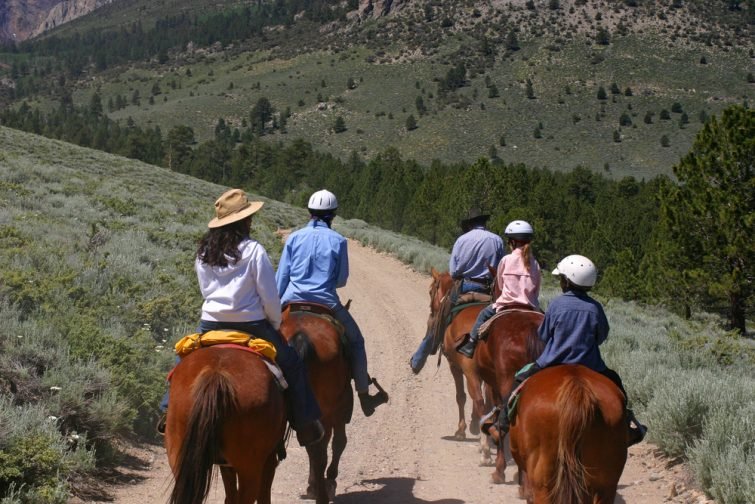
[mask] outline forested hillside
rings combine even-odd
[[[180,9],[174,1],[145,6],[139,2],[115,3],[41,39],[11,47],[0,59],[7,65],[0,88],[7,104],[16,109],[24,105],[48,113],[61,105],[87,106],[97,93],[105,113],[123,127],[130,121],[142,128],[160,127],[163,136],[176,127],[191,126],[199,142],[211,139],[220,118],[233,128],[243,129],[259,99],[270,101],[272,127],[264,135],[268,141],[291,142],[301,137],[345,161],[355,151],[369,159],[391,146],[404,156],[428,165],[435,159],[450,163],[471,162],[483,156],[555,170],[570,170],[579,165],[618,179],[626,175],[647,179],[659,173],[670,175],[672,165],[687,151],[706,118],[733,103],[752,101],[753,9],[747,2],[680,1],[669,5],[655,2],[543,1],[436,2],[409,0],[379,19],[365,15],[365,2],[256,2],[242,6],[226,1],[213,11],[200,2],[190,2]]]
[[[201,302],[192,268],[195,243],[212,214],[211,203],[224,187],[149,165],[0,127],[0,264],[0,420],[0,498],[9,504],[64,504],[74,495],[83,500],[102,499],[102,471],[123,460],[122,440],[151,436],[166,373],[173,360],[171,345],[183,334],[193,331]],[[651,425],[651,440],[672,457],[690,461],[697,483],[721,503],[745,503],[755,487],[752,441],[753,384],[751,372],[755,356],[747,340],[720,329],[717,319],[698,312],[688,322],[664,310],[616,300],[604,289],[595,292],[610,314],[613,334],[604,354],[618,368],[629,387],[637,413]],[[356,221],[336,220],[336,229],[418,264],[439,265],[449,260],[446,252]],[[252,228],[276,262],[281,246],[274,230],[299,225],[307,219],[305,209],[267,200]],[[582,205],[561,193],[566,186],[576,190],[575,179],[560,180],[551,174],[533,172],[528,180],[534,184],[541,176],[555,185],[553,192],[539,186],[541,204],[548,195],[575,211]],[[536,255],[546,258],[552,231],[563,237],[582,226],[561,218],[562,233],[537,220]],[[593,188],[618,191],[639,205],[647,185],[632,196],[598,179]],[[736,116],[722,121],[729,127]],[[456,229],[455,216],[447,225]],[[598,284],[611,284],[606,276]],[[374,165],[388,162],[388,155]]]

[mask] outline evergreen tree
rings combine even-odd
[[[752,308],[755,273],[755,249],[751,244],[755,233],[755,112],[738,105],[724,110],[719,121],[713,116],[698,134],[691,150],[674,168],[674,173],[680,184],[669,184],[660,196],[662,223],[666,228],[675,253],[663,258],[668,269],[681,271],[684,292],[668,292],[673,296],[685,295],[691,299],[699,299],[706,308],[718,301],[727,304],[728,325],[744,334],[747,310]]]
[[[520,46],[515,32],[512,28],[508,34],[506,38],[506,48],[511,51],[516,51],[520,49]]]
[[[333,131],[336,133],[341,133],[347,130],[346,125],[344,118],[342,116],[338,116],[335,121],[333,127]]]
[[[417,128],[417,124],[416,120],[413,115],[409,115],[406,120],[406,124],[405,124],[407,131],[411,131]]]
[[[601,86],[600,86],[597,92],[597,98],[600,100],[604,100],[608,97],[607,96],[605,89]]]

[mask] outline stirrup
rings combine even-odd
[[[165,434],[166,428],[167,414],[163,413],[158,420],[158,421],[155,428],[158,434],[164,436]]]

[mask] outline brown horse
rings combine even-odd
[[[285,433],[286,421],[286,409],[283,396],[270,372],[259,356],[247,351],[233,348],[210,347],[193,352],[181,360],[172,374],[165,440],[165,447],[175,480],[169,504],[201,504],[206,497],[211,485],[214,464],[222,462],[221,472],[226,494],[225,504],[269,504],[271,500],[271,488],[277,464],[277,449]]]
[[[542,352],[545,344],[537,337],[537,331],[544,317],[541,312],[525,309],[511,309],[504,311],[495,319],[487,332],[487,338],[479,343],[474,355],[474,360],[481,378],[492,390],[494,403],[499,406],[510,397],[516,372],[528,363],[534,361]],[[506,466],[504,443],[504,436],[497,439],[496,469],[491,476],[494,483],[502,483],[506,480],[504,474]]]
[[[345,350],[341,342],[338,329],[328,317],[302,311],[291,311],[290,306],[284,310],[281,332],[288,341],[295,347],[306,363],[311,386],[322,412],[321,420],[325,432],[322,441],[307,447],[310,467],[306,497],[316,500],[317,504],[326,504],[335,497],[340,459],[347,443],[346,424],[350,421],[353,408],[353,397],[350,367],[345,355]],[[329,467],[327,450],[332,436],[332,458]]]
[[[430,314],[428,320],[426,337],[440,338],[444,349],[443,353],[446,357],[455,383],[456,399],[458,410],[458,420],[457,429],[454,435],[457,439],[465,439],[466,435],[467,425],[464,417],[466,400],[466,394],[464,388],[464,377],[467,376],[467,386],[469,394],[473,401],[483,403],[483,399],[480,380],[472,360],[464,358],[453,350],[453,343],[469,333],[479,313],[484,305],[471,305],[459,311],[446,328],[446,322],[451,315],[450,310],[450,304],[447,299],[453,287],[453,279],[447,272],[441,273],[431,268],[432,280],[429,291],[430,297]],[[473,408],[471,421],[469,426],[470,432],[474,435],[479,434],[479,420],[483,407],[477,409]]]
[[[520,496],[535,504],[613,504],[618,484],[627,458],[628,434],[622,392],[610,379],[583,366],[575,365],[560,365],[543,369],[525,382],[518,402],[517,413],[511,426],[510,441],[512,454],[519,468]]]
[[[455,350],[461,340],[472,328],[483,305],[472,305],[459,311],[445,330],[442,347],[455,382],[459,421],[455,437],[463,439],[465,435],[464,407],[466,400],[464,389],[464,377],[467,382],[467,390],[473,402],[470,432],[476,435],[479,431],[479,420],[494,404],[498,404],[511,393],[514,375],[519,369],[539,356],[543,347],[537,336],[537,330],[543,318],[542,313],[529,310],[511,310],[492,323],[486,339],[478,344],[473,359],[466,358]],[[448,316],[442,309],[444,304],[443,299],[450,291],[453,281],[448,273],[440,273],[432,269],[433,280],[430,288],[431,312],[428,324],[428,331],[437,331],[438,320]],[[505,458],[501,443],[496,459],[496,470],[492,475],[494,483],[504,482]],[[490,447],[487,437],[481,436],[481,465],[491,465]],[[489,394],[487,404],[482,392],[483,381],[487,386]]]

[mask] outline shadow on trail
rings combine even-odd
[[[460,439],[454,436],[450,435],[446,435],[441,437],[442,440],[463,443],[474,443],[479,444],[479,441],[480,442],[478,437],[469,437],[462,439]]]
[[[337,494],[335,502],[339,504],[383,504],[388,502],[392,502],[406,504],[464,504],[463,500],[446,498],[438,500],[426,500],[418,498],[413,495],[413,488],[416,480],[412,478],[400,477],[395,478],[382,478],[362,481],[363,484],[369,484],[382,485],[382,487],[374,490],[362,490],[350,492],[343,494]]]

